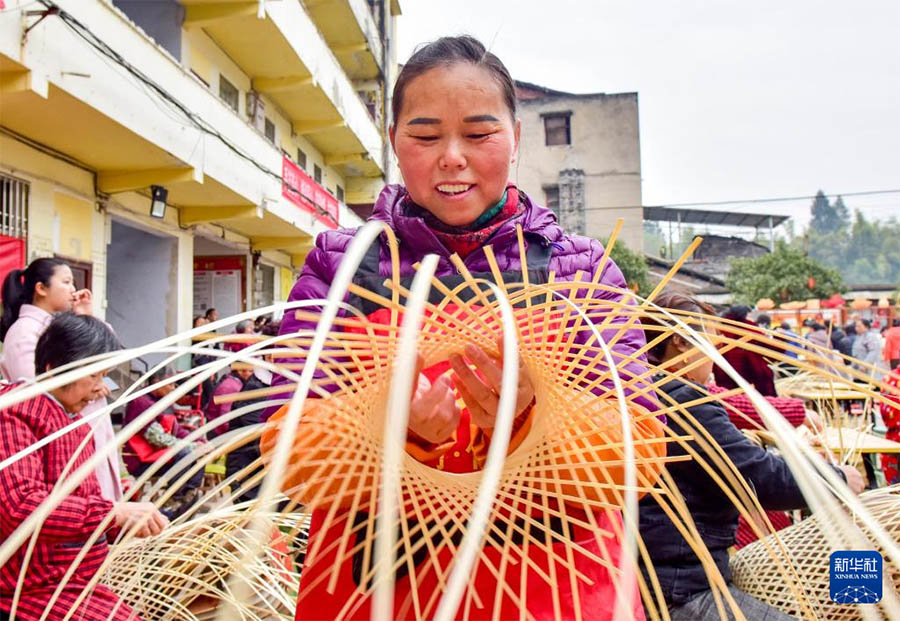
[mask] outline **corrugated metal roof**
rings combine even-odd
[[[770,226],[770,218],[772,227],[779,225],[790,218],[790,216],[782,215],[760,214],[726,211],[680,208],[672,208],[661,206],[644,206],[643,211],[644,220],[663,222],[680,222],[684,224],[700,224],[758,228]]]

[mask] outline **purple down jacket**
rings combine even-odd
[[[551,210],[534,204],[524,193],[519,193],[525,206],[523,215],[513,218],[498,229],[489,240],[501,271],[520,271],[521,265],[517,241],[516,224],[521,224],[527,243],[551,244],[552,248],[548,269],[555,272],[556,281],[571,281],[579,270],[584,272],[583,280],[592,278],[604,252],[602,244],[595,239],[564,233]],[[434,235],[421,217],[408,216],[401,205],[406,193],[404,186],[388,185],[381,193],[376,203],[370,220],[384,221],[393,229],[399,241],[401,277],[413,275],[415,271],[412,266],[428,254],[437,254],[440,258],[436,273],[438,277],[456,273],[449,259],[450,253]],[[302,271],[289,296],[289,301],[325,298],[342,259],[356,231],[351,228],[322,232],[317,238],[315,247],[308,255]],[[628,356],[646,344],[644,332],[638,326],[624,333],[612,347],[613,355]],[[613,287],[625,288],[626,284],[622,272],[610,259],[605,265],[600,281]],[[477,249],[464,260],[470,272],[490,272],[489,264],[483,252]],[[283,318],[280,335],[314,327],[307,322],[300,322],[290,310]],[[390,256],[386,241],[380,236],[380,274],[386,277],[390,276]],[[646,375],[646,367],[640,362],[633,361],[619,367],[620,373],[626,381],[631,375]],[[638,396],[636,401],[653,411],[657,410],[654,393],[644,383],[641,388],[652,397]],[[603,291],[598,297],[617,299],[618,294]],[[583,330],[578,337],[581,342],[588,338],[589,331]],[[618,330],[606,330],[603,334],[609,339]],[[286,382],[285,378],[277,377],[273,385]],[[598,371],[602,372],[606,365],[598,361]],[[622,316],[613,321],[625,322],[628,317]]]

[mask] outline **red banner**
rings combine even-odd
[[[8,273],[15,269],[22,269],[25,265],[25,240],[6,236],[0,234],[0,284],[5,279]]]
[[[322,223],[332,229],[338,228],[339,206],[337,199],[311,178],[298,166],[287,157],[283,157],[283,169],[282,173],[283,181],[283,196],[301,209],[312,214]]]

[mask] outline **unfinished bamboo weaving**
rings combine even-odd
[[[828,567],[831,551],[825,532],[830,526],[826,520],[814,515],[777,533],[778,542],[774,535],[744,547],[732,558],[731,566],[735,585],[760,600],[792,616],[802,615],[796,599],[776,573],[769,570],[769,559],[773,549],[777,556],[790,559],[808,600],[818,619],[830,621],[851,621],[860,617],[858,605],[842,605],[831,601],[828,574],[821,567]],[[864,493],[859,498],[877,521],[882,525],[895,541],[900,537],[900,487],[894,486]],[[885,588],[896,590],[900,587],[900,571],[896,565],[885,564]],[[859,529],[866,530],[864,523],[858,523]]]
[[[725,368],[752,400],[792,470],[811,508],[832,527],[818,542],[825,559],[833,549],[882,549],[886,571],[900,567],[895,520],[874,503],[861,503],[774,409],[726,363],[720,353],[737,346],[785,361],[785,350],[805,353],[800,366],[832,387],[866,379],[863,388],[873,404],[883,400],[887,387],[804,343],[784,341],[724,319],[657,308],[652,302],[687,255],[647,298],[598,283],[602,267],[571,282],[530,283],[526,267],[515,281],[504,280],[494,261],[495,282],[476,280],[457,259],[462,282],[451,288],[434,278],[435,257],[424,258],[411,284],[388,278],[389,297],[362,289],[349,282],[367,248],[382,232],[380,223],[369,223],[355,237],[326,299],[276,305],[245,313],[153,343],[85,363],[0,396],[0,408],[151,352],[166,356],[160,366],[187,354],[205,354],[215,360],[152,386],[143,385],[152,368],[99,416],[167,382],[179,386],[117,434],[119,446],[177,399],[228,365],[246,365],[282,374],[290,384],[234,397],[235,407],[220,423],[257,409],[282,407],[268,425],[238,429],[218,438],[192,468],[198,469],[238,446],[262,437],[264,472],[251,465],[242,476],[225,480],[159,537],[141,541],[124,531],[94,582],[109,585],[145,619],[291,619],[298,588],[294,552],[305,544],[298,510],[321,515],[319,530],[336,536],[311,538],[302,572],[315,572],[318,588],[331,588],[344,561],[356,561],[359,582],[338,616],[348,619],[370,605],[372,618],[450,619],[500,619],[505,605],[527,620],[530,581],[551,585],[556,619],[561,619],[560,591],[575,597],[592,585],[583,568],[604,567],[616,587],[616,600],[607,604],[624,621],[639,598],[649,620],[670,618],[637,526],[639,496],[651,494],[681,529],[706,568],[711,589],[720,596],[722,618],[743,619],[692,522],[680,493],[665,470],[667,445],[696,443],[689,456],[717,474],[728,498],[745,518],[762,511],[753,493],[722,452],[700,432],[676,437],[663,422],[668,417],[689,430],[698,426],[684,406],[662,399],[656,412],[640,404],[657,400],[655,388],[685,372],[655,367],[636,377],[625,369],[661,339],[676,332]],[[404,446],[417,351],[430,369],[472,343],[512,364],[504,364],[497,418],[486,457],[463,473],[449,473],[423,463]],[[780,548],[803,538],[756,527],[758,537],[771,536],[764,553],[741,553],[742,576],[765,569],[766,579],[779,584],[779,605],[808,620],[829,618],[804,576],[815,569]],[[92,460],[56,484],[50,498],[0,546],[0,564],[35,537],[46,514],[106,457],[100,450]],[[314,327],[278,337],[222,337],[215,329],[276,310],[296,314]],[[529,372],[536,392],[532,424],[514,434],[514,390],[520,365]],[[646,347],[625,355],[611,349],[626,331],[649,318]],[[861,610],[864,619],[900,618],[897,593],[886,593],[882,603]],[[154,481],[152,466],[136,483],[159,505],[166,501],[167,478]],[[383,309],[383,321],[373,321],[343,303],[348,292]],[[258,501],[232,507],[232,499],[252,485],[262,485]],[[215,343],[238,339],[250,345],[236,352],[213,348]],[[170,449],[170,456],[214,426],[210,422]],[[400,580],[419,586],[395,603],[394,586]],[[487,594],[479,589],[481,571],[502,586]],[[275,529],[297,540],[275,549]],[[606,553],[610,537],[622,541],[621,555]],[[276,500],[282,492],[293,500],[278,513]],[[538,549],[546,562],[537,564],[524,552]],[[283,363],[270,355],[303,360],[303,364]],[[394,258],[397,244],[386,230]],[[736,337],[722,338],[720,327]]]

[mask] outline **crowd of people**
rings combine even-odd
[[[371,217],[389,224],[399,240],[401,278],[409,278],[426,253],[440,256],[436,277],[449,280],[457,272],[448,257],[456,252],[475,278],[497,280],[483,247],[490,243],[504,279],[515,281],[522,268],[517,228],[522,229],[533,283],[576,280],[582,273],[609,287],[595,295],[619,303],[627,283],[613,260],[606,260],[600,241],[564,232],[554,214],[509,181],[520,138],[514,83],[503,63],[472,37],[449,37],[419,48],[402,69],[394,90],[390,140],[406,185],[385,187]],[[181,503],[162,512],[149,502],[123,502],[119,463],[109,417],[89,415],[104,408],[106,392],[101,372],[0,411],[0,461],[13,456],[82,417],[90,421],[0,471],[0,504],[7,510],[0,531],[7,538],[46,499],[56,484],[99,450],[111,456],[50,513],[35,541],[39,553],[29,561],[25,545],[0,570],[0,611],[6,615],[22,569],[27,565],[18,618],[39,619],[66,570],[95,528],[104,529],[61,592],[50,618],[62,618],[105,557],[110,544],[124,528],[137,527],[136,536],[156,535],[196,501],[204,472],[193,473],[173,494]],[[654,336],[631,324],[613,346],[615,355],[629,359],[622,370],[638,379],[636,405],[656,413],[655,393],[684,406],[695,421],[659,418],[634,433],[663,435],[664,424],[676,435],[705,430],[751,486],[765,510],[805,509],[805,500],[785,459],[749,441],[741,430],[760,422],[759,413],[734,380],[700,350],[676,333],[655,342],[645,357],[641,352]],[[76,361],[117,350],[120,346],[109,326],[93,317],[90,291],[75,291],[71,270],[62,260],[38,259],[7,277],[2,290],[3,392]],[[493,432],[502,363],[474,346],[437,368],[424,369],[410,405],[408,448],[418,461],[448,472],[472,472],[482,462]],[[127,440],[122,457],[129,473],[138,477],[152,467],[176,481],[207,447],[204,438],[186,445],[183,441],[202,422],[212,423],[206,441],[267,420],[274,412],[254,410],[234,418],[226,396],[286,382],[238,362],[201,385],[192,420],[174,406],[161,411]],[[640,529],[672,619],[719,619],[707,571],[688,541],[652,497],[641,499]],[[783,334],[786,354],[799,361],[801,354],[793,345],[803,341],[900,372],[900,319],[882,333],[865,317],[844,328],[817,323],[796,327],[783,323],[773,331],[769,316],[738,306],[728,309],[725,338],[747,328],[776,339]],[[715,563],[728,581],[728,551],[741,537],[738,510],[695,460],[676,460],[668,468]],[[612,619],[617,586],[609,568],[585,555],[574,563],[591,584],[573,595],[575,580],[559,575],[556,584],[529,582],[528,613],[536,618]],[[334,582],[321,579],[335,561],[333,546],[322,546],[304,561],[296,619],[334,618],[360,584],[356,559],[346,559]],[[821,430],[822,420],[800,400],[778,397],[771,365],[763,354],[735,346],[723,354],[735,371],[753,385],[791,424]],[[289,296],[291,301],[325,298],[354,231],[338,230],[321,234]],[[133,612],[101,584],[79,606],[80,619],[126,619]],[[146,380],[151,391],[127,404],[124,425],[137,420],[171,391],[174,369],[163,367]],[[356,284],[380,293],[392,267],[384,238],[355,275]],[[525,367],[520,370],[514,434],[527,432],[535,415],[536,390]],[[240,322],[233,331],[238,336],[290,334],[313,325],[289,314],[281,321]],[[599,543],[593,532],[568,533],[594,557],[619,558],[622,543],[612,534]],[[788,617],[730,585],[729,589],[747,618],[776,620]],[[715,310],[690,296],[667,291],[655,301],[667,309],[710,314]],[[245,471],[262,453],[258,440],[227,454],[228,476]],[[488,610],[498,589],[519,589],[477,565],[478,589]],[[313,511],[309,543],[343,537],[344,521],[324,530],[322,509]],[[397,604],[414,589],[425,599],[440,585],[397,575]],[[835,472],[858,494],[866,484],[856,468],[835,465]],[[521,548],[522,566],[540,565],[539,545]],[[515,602],[499,597],[499,618],[520,618]],[[236,481],[242,501],[256,496],[249,474]],[[608,513],[597,512],[592,522],[607,533],[618,530]],[[215,308],[194,319],[195,328],[219,320]],[[651,376],[652,367],[684,372],[671,378]],[[217,357],[209,354],[192,357],[195,368],[213,363]],[[632,604],[633,619],[644,619],[643,604],[638,597]],[[360,300],[350,300],[375,322],[380,318]],[[670,443],[671,456],[687,455],[686,448]],[[237,338],[224,352],[238,353],[243,344]],[[552,544],[561,558],[568,552],[562,542]],[[899,405],[886,421],[900,420]]]

